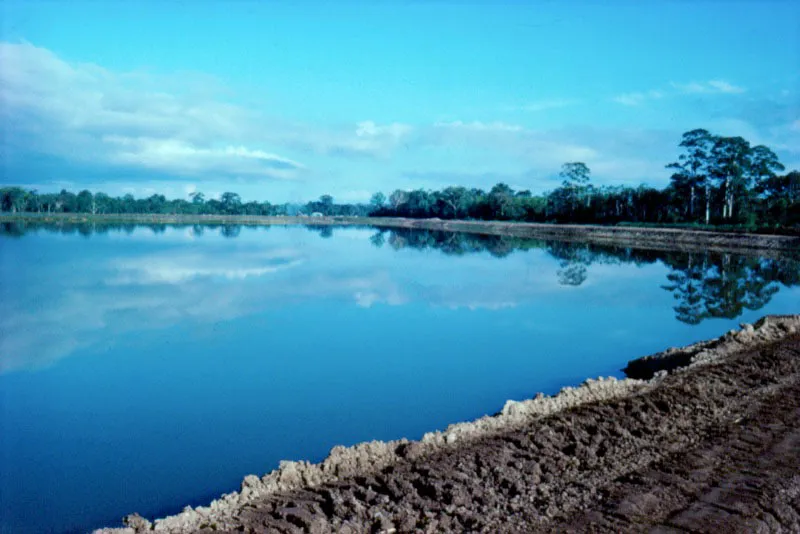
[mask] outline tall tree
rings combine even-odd
[[[444,188],[439,195],[439,198],[447,207],[453,219],[458,219],[461,214],[465,211],[469,193],[465,187],[451,187]]]
[[[589,190],[590,170],[588,166],[582,162],[570,162],[562,165],[560,176],[563,179],[562,186],[566,190],[570,205],[570,213],[574,212],[577,203],[586,198],[587,208],[590,198],[588,194]]]
[[[87,190],[83,190],[78,193],[77,198],[77,211],[84,213],[92,213],[93,201],[93,194]]]
[[[408,202],[409,192],[398,189],[390,194],[389,201],[391,205],[394,210],[399,210],[402,205]]]
[[[711,183],[709,176],[710,155],[715,143],[716,138],[705,129],[694,129],[683,134],[679,147],[684,148],[684,153],[679,156],[679,161],[667,165],[668,168],[673,170],[672,183],[677,193],[682,194],[688,190],[689,194],[688,212],[690,219],[694,219],[694,209],[698,190],[703,190],[705,199],[705,224],[709,224],[710,220],[711,190]]]
[[[376,210],[381,210],[386,202],[386,196],[381,192],[377,192],[372,195],[370,202],[371,206]]]
[[[236,193],[230,192],[224,192],[220,198],[220,202],[222,206],[223,212],[230,214],[234,214],[238,212],[241,204],[241,200],[240,196]]]
[[[330,195],[322,195],[319,199],[320,206],[320,210],[323,214],[327,216],[329,215],[333,215],[333,197]]]
[[[749,172],[749,157],[751,149],[749,142],[741,137],[717,137],[711,151],[710,176],[716,183],[720,190],[722,198],[722,220],[729,220],[734,217],[735,197],[746,197],[752,177]]]

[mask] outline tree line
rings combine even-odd
[[[784,174],[785,168],[771,149],[763,145],[751,146],[745,138],[717,136],[701,128],[684,133],[679,144],[680,153],[675,161],[665,166],[672,171],[670,184],[662,190],[647,186],[596,186],[591,183],[591,169],[583,162],[564,163],[560,172],[561,186],[547,193],[535,196],[528,190],[517,191],[501,182],[488,191],[458,187],[448,187],[439,191],[416,190],[412,191],[396,190],[388,198],[377,192],[372,199],[376,215],[426,218],[504,220],[568,223],[676,223],[729,225],[755,227],[764,226],[800,226],[800,172],[794,171]]]
[[[113,214],[235,215],[260,216],[284,216],[323,211],[326,215],[367,216],[372,209],[366,205],[334,205],[332,197],[324,195],[320,200],[301,205],[287,203],[281,204],[273,204],[267,201],[258,201],[243,202],[239,194],[232,192],[222,193],[219,198],[207,198],[203,192],[194,192],[188,195],[188,199],[167,199],[164,195],[156,194],[143,198],[136,198],[131,193],[116,197],[100,192],[94,194],[88,190],[83,190],[76,194],[65,189],[58,193],[40,193],[35,190],[27,190],[20,187],[8,187],[0,189],[0,209],[5,212],[16,213],[20,212],[51,214],[56,213]]]
[[[645,186],[596,186],[591,183],[591,169],[583,162],[566,162],[560,171],[561,186],[542,194],[533,194],[528,190],[516,190],[504,183],[498,183],[488,191],[460,186],[453,186],[438,190],[395,190],[388,197],[381,192],[375,193],[368,204],[336,204],[332,196],[326,195],[305,204],[272,204],[268,202],[244,202],[236,192],[225,192],[218,198],[208,198],[201,192],[191,193],[187,199],[168,199],[158,193],[145,198],[136,198],[130,194],[118,197],[83,190],[76,194],[65,190],[58,193],[40,193],[18,187],[0,188],[0,209],[7,212],[114,214],[213,214],[271,216],[294,215],[358,216],[493,220],[563,223],[635,223],[728,225],[752,228],[769,227],[800,227],[800,173],[796,170],[783,174],[786,169],[772,150],[763,145],[752,146],[745,138],[717,136],[702,128],[683,133],[676,161],[665,165],[672,173],[669,185],[662,189]]]

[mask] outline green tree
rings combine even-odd
[[[241,200],[240,196],[236,193],[232,192],[226,192],[221,195],[220,200],[222,211],[227,214],[234,214],[238,213],[241,205]]]
[[[0,189],[0,202],[3,211],[9,211],[13,213],[23,211],[28,201],[29,193],[20,187],[8,187]]]
[[[574,212],[579,202],[585,201],[588,209],[590,200],[589,186],[590,174],[590,170],[587,165],[581,162],[572,162],[563,164],[559,174],[563,181],[562,186],[566,191],[571,213]]]
[[[77,212],[77,198],[75,194],[63,189],[58,196],[57,201],[58,211],[61,211],[69,213],[73,213]]]
[[[94,213],[93,209],[94,207],[94,199],[93,194],[87,190],[83,190],[78,193],[76,200],[77,202],[77,211],[83,213]]]
[[[408,202],[409,192],[397,189],[389,196],[389,201],[393,209],[396,211],[400,210],[402,206]]]
[[[113,199],[109,195],[99,192],[93,196],[94,208],[94,213],[102,213],[100,214],[111,212],[113,211]]]
[[[35,189],[28,191],[26,199],[27,203],[24,209],[27,211],[41,213],[43,206],[43,200],[42,196],[38,194]]]
[[[513,207],[514,192],[511,187],[504,183],[498,183],[489,191],[489,205],[492,218],[501,219],[505,219],[514,218],[514,205]]]
[[[374,210],[381,210],[384,206],[386,202],[386,198],[384,194],[380,192],[375,192],[377,193],[373,194],[370,200],[370,204]]]
[[[717,137],[711,151],[710,175],[720,189],[722,206],[722,220],[729,220],[734,217],[735,201],[736,197],[745,198],[749,192],[752,178],[749,172],[749,158],[751,150],[749,142],[741,137]]]
[[[452,218],[457,220],[466,210],[470,197],[469,191],[464,187],[447,187],[439,194],[439,198],[441,201],[448,209]],[[445,215],[444,211],[441,215]]]
[[[704,129],[694,129],[683,134],[682,139],[679,145],[684,151],[679,157],[679,162],[670,163],[667,167],[675,171],[672,176],[672,182],[675,191],[679,196],[679,204],[687,204],[689,220],[694,219],[696,199],[700,190],[704,192],[705,208],[704,218],[706,225],[710,222],[711,184],[709,176],[711,160],[711,153],[717,138]],[[688,189],[688,203],[684,203],[684,198]]]
[[[334,203],[332,195],[322,195],[319,199],[319,211],[324,215],[328,216],[333,215],[334,207],[333,209]]]

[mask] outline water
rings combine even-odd
[[[506,399],[522,399],[601,375],[616,375],[628,359],[716,335],[768,313],[800,312],[800,270],[796,261],[728,255],[672,253],[426,232],[290,227],[71,227],[34,231],[5,224],[0,235],[0,526],[2,532],[77,531],[118,523],[122,515],[136,511],[148,516],[176,513],[186,504],[204,504],[221,493],[236,490],[244,474],[268,472],[282,459],[321,460],[332,446],[374,439],[419,438],[424,432],[498,411]]]

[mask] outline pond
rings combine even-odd
[[[800,300],[800,265],[788,258],[657,251],[434,232],[368,228],[195,226],[71,225],[38,228],[4,224],[0,235],[0,532],[79,531],[119,523],[122,516],[135,511],[149,517],[174,513],[236,489],[244,475],[267,473],[282,459],[322,460],[332,446],[375,439],[420,438],[425,432],[498,411],[507,399],[524,399],[596,376],[618,376],[629,359],[714,336],[770,313],[797,313]]]

